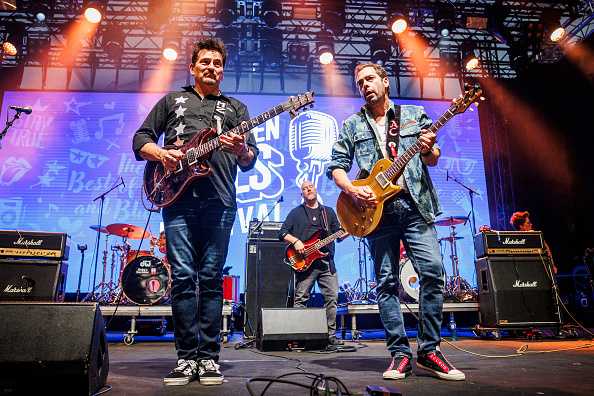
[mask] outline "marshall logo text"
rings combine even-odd
[[[536,281],[531,281],[533,282],[528,281],[524,281],[516,280],[512,287],[517,288],[534,288],[538,287],[538,282]]]
[[[33,288],[31,287],[16,286],[9,283],[3,291],[3,293],[20,294],[31,294]]]
[[[43,243],[43,239],[36,240],[32,239],[26,239],[22,237],[19,237],[14,243],[13,241],[13,245],[22,246],[28,246],[26,247],[33,246],[39,246]]]
[[[502,244],[507,245],[525,245],[526,243],[526,239],[515,239],[507,237],[502,241]]]

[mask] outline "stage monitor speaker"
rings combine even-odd
[[[68,264],[64,261],[48,260],[44,259],[40,260],[22,259],[0,259],[0,300],[7,301],[28,300],[63,301],[64,294]]]
[[[299,348],[320,350],[325,348],[328,343],[328,331],[326,313],[325,308],[262,308],[260,312],[261,319],[256,342],[257,348],[262,351],[285,350],[291,345]]]
[[[283,262],[287,243],[279,241],[259,241],[255,239],[247,239],[246,268],[245,301],[246,305],[244,325],[244,335],[248,337],[255,337],[259,326],[259,309],[264,308],[283,308],[287,306],[289,290],[289,285],[292,281],[293,277],[292,269]]]
[[[11,394],[33,394],[50,393],[73,395],[92,395],[105,386],[109,369],[108,348],[105,336],[104,323],[98,304],[40,303],[13,303],[1,302],[0,308],[0,389]]]
[[[476,271],[478,279],[481,326],[491,328],[545,326],[554,326],[560,324],[558,309],[552,287],[552,282],[545,267],[550,265],[547,258],[520,256],[516,257],[485,257],[477,260]]]

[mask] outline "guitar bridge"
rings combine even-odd
[[[390,183],[390,182],[385,176],[383,172],[379,172],[375,177],[376,182],[379,184],[382,189],[385,189]]]

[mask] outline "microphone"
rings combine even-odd
[[[449,172],[446,168],[446,181],[450,180],[449,179]]]
[[[121,175],[121,183],[125,189],[125,186],[126,188],[123,177]]]
[[[32,107],[30,106],[16,106],[12,105],[8,107],[18,112],[22,112],[26,114],[31,114],[32,112]]]

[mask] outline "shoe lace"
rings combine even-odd
[[[215,360],[210,359],[208,360],[204,360],[203,359],[202,364],[206,371],[218,371],[218,370],[220,366],[213,361]]]
[[[173,371],[180,372],[184,372],[188,367],[189,365],[192,370],[195,369],[196,362],[195,362],[191,360],[179,359],[177,363],[177,367],[175,367]]]

